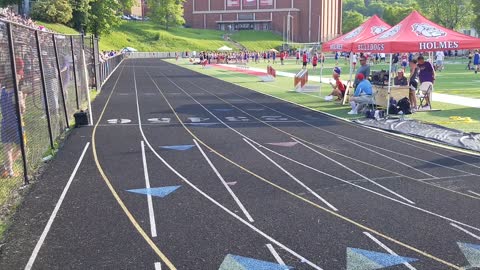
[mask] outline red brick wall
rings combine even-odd
[[[295,18],[292,19],[293,25],[293,33],[295,41],[300,42],[316,42],[318,38],[318,22],[321,11],[322,2],[333,1],[337,1],[341,8],[341,0],[311,0],[311,5],[312,13],[309,17],[309,0],[294,0],[294,8],[301,10],[289,13]],[[186,25],[194,28],[204,28],[204,14],[193,14],[193,0],[187,0],[184,5],[185,13]],[[225,0],[211,0],[210,7],[212,11],[218,10],[218,13],[212,14],[206,14],[206,27],[212,29],[218,29],[216,22],[221,20],[221,15],[224,8]],[[273,12],[272,30],[281,34],[284,29],[283,22],[289,12],[278,12]],[[208,0],[195,0],[195,11],[208,11]],[[291,0],[277,0],[277,9],[291,8]],[[255,16],[255,20],[270,20],[270,12],[257,12]],[[232,21],[237,20],[237,13],[223,13],[223,21]],[[256,10],[257,6],[248,7],[244,6],[243,10]],[[335,31],[340,33],[341,29],[341,22]],[[240,7],[236,8],[227,8],[227,10],[240,10]],[[337,16],[341,21],[341,10],[339,10]],[[262,9],[274,8],[272,7],[259,7]],[[309,18],[311,18],[311,27],[309,28]],[[322,30],[321,37],[325,34]],[[309,31],[310,29],[310,40],[309,37]],[[325,29],[322,26],[321,30]]]

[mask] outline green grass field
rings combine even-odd
[[[270,32],[246,31],[238,31],[231,36],[231,40],[232,39],[240,43],[250,51],[261,51],[270,49],[274,48],[276,49],[282,45],[282,38],[280,35]]]
[[[465,58],[459,58],[457,59],[448,59],[445,64],[445,68],[442,72],[437,72],[435,86],[435,91],[439,93],[455,95],[473,98],[480,98],[480,73],[476,74],[472,71],[469,71],[465,69],[467,61]],[[277,71],[283,71],[293,73],[298,72],[301,68],[301,63],[296,65],[295,60],[289,60],[282,66],[278,60],[274,66]],[[327,58],[326,62],[324,66],[323,77],[330,78],[334,67],[336,66],[335,60]],[[343,58],[338,63],[342,70],[342,80],[348,80],[349,76],[349,69],[347,64]],[[263,58],[258,64],[250,63],[249,66],[259,68],[266,69],[268,63],[264,63]],[[388,70],[388,65],[384,64],[378,64],[371,67],[371,70]],[[314,75],[319,76],[321,71],[318,68]],[[309,74],[312,74],[311,65],[309,68]]]
[[[326,112],[346,119],[355,119],[360,117],[348,115],[349,106],[342,106],[335,102],[327,102],[317,94],[305,94],[293,92],[293,79],[291,78],[277,76],[275,82],[265,83],[259,83],[258,77],[236,73],[214,68],[210,69],[203,69],[198,66],[190,64],[183,60],[178,62],[179,65],[216,78],[220,79],[263,93],[267,94],[306,106],[315,110]],[[435,102],[434,104],[436,108],[441,109],[441,111],[429,112],[421,112],[406,116],[409,118],[420,120],[468,132],[475,132],[480,133],[480,115],[477,108],[466,107],[457,105]],[[284,66],[276,65],[277,70],[289,71],[294,72],[299,70],[294,61]],[[453,64],[448,72],[444,71],[444,77],[440,75],[438,84],[439,89],[441,83],[440,79],[448,81],[450,69],[454,70]],[[322,97],[330,92],[331,88],[328,84],[322,84]],[[472,96],[476,93],[480,93],[480,87],[476,87],[470,86],[469,90]],[[458,117],[470,117],[471,121],[455,118]],[[331,76],[330,67],[326,71],[325,76]],[[259,68],[267,65],[262,63],[257,65]],[[448,89],[438,91],[450,93]],[[473,77],[473,73],[464,75]],[[311,84],[319,85],[319,83],[312,82]],[[455,77],[459,75],[451,75]],[[175,61],[170,62],[175,63]]]
[[[44,26],[48,29],[55,32],[63,34],[79,34],[79,32],[74,29],[69,27],[62,24],[56,23],[49,23],[38,21],[37,23],[40,25]]]

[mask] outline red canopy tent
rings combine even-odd
[[[376,15],[374,15],[360,26],[346,34],[327,42],[322,45],[322,51],[345,51],[349,52],[352,51],[354,43],[364,40],[382,33],[391,28],[391,26],[386,23]]]
[[[435,51],[456,50],[480,48],[480,39],[462,34],[438,25],[428,20],[415,10],[412,13],[399,23],[381,34],[355,43],[352,51],[359,52],[378,52],[393,53],[412,52]]]

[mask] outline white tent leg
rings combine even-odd
[[[392,78],[391,74],[392,70],[392,53],[390,53],[389,62],[389,74],[388,87],[387,104],[387,109],[386,114],[388,118],[389,113],[389,109],[391,93],[391,82]]]
[[[319,96],[321,96],[322,84],[322,78],[324,66],[323,60],[321,64],[320,74],[320,78],[319,82],[320,80],[320,85]]]

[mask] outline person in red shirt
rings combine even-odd
[[[300,53],[298,50],[296,53],[296,64],[298,64],[300,57]]]
[[[303,62],[303,67],[301,68],[306,69],[307,69],[308,60],[306,50],[303,54],[303,60],[302,58]]]
[[[317,70],[316,69],[318,62],[318,57],[316,53],[313,57],[312,62],[313,70]]]
[[[333,100],[334,95],[335,96],[337,97],[336,101],[341,101],[345,95],[346,89],[346,87],[340,79],[341,70],[339,67],[335,67],[333,71],[333,72],[332,76],[335,81],[335,83],[331,82],[330,83],[333,89],[330,95],[326,97],[325,96],[325,100],[329,101]]]
[[[281,65],[284,65],[285,52],[283,50],[280,54],[280,57]]]

